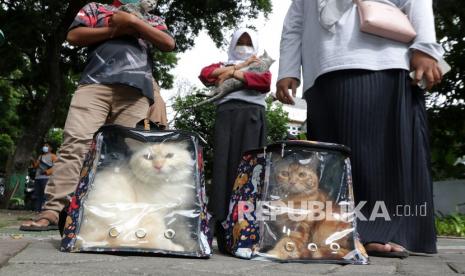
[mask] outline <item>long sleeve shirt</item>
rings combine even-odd
[[[410,50],[416,49],[426,53],[438,60],[442,58],[444,51],[441,45],[437,44],[434,23],[434,17],[432,7],[432,0],[389,0],[406,13],[417,33],[416,37],[412,43],[407,44],[361,32],[358,13],[355,5],[345,13],[336,25],[334,34],[320,26],[317,1],[301,0],[293,0],[284,21],[280,49],[280,58],[278,80],[288,77],[299,79],[303,78],[303,92],[312,87],[317,77],[328,72],[347,69],[358,69],[375,70],[398,69],[410,70]]]
[[[218,101],[217,104],[221,104],[230,100],[239,100],[247,102],[264,106],[266,105],[265,103],[266,93],[270,91],[271,81],[272,77],[271,72],[268,71],[263,73],[249,72],[244,72],[244,89],[239,91],[234,92],[227,95]],[[199,78],[206,86],[214,86],[218,78],[210,76],[215,70],[224,66],[223,63],[216,63],[210,65],[203,68],[200,73]]]

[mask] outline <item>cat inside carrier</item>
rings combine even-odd
[[[340,145],[307,141],[288,141],[267,146],[266,148],[246,152],[243,156],[234,185],[230,202],[229,214],[223,225],[226,231],[227,249],[235,256],[248,259],[271,260],[282,262],[314,262],[368,264],[368,257],[357,235],[350,163],[349,159],[350,151],[347,147]]]
[[[62,244],[62,251],[81,252],[87,251],[110,252],[116,251],[156,253],[197,257],[207,257],[211,255],[211,239],[208,227],[208,218],[204,181],[202,151],[197,134],[179,131],[149,131],[112,125],[103,127],[96,133],[90,150],[86,157],[82,171],[80,182],[68,209]]]

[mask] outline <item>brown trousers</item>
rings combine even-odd
[[[154,104],[150,106],[148,113],[147,118],[154,123],[155,123],[160,127],[164,129],[168,127],[166,104],[161,95],[160,90],[161,90],[159,86],[156,81],[153,82],[154,92]]]
[[[58,218],[58,213],[62,210],[66,203],[66,196],[74,192],[78,184],[81,167],[82,167],[85,155],[88,151],[94,134],[98,129],[106,123],[111,124],[116,124],[129,127],[134,127],[138,122],[146,117],[149,106],[149,100],[145,97],[136,89],[128,86],[120,85],[108,85],[93,84],[79,86],[73,97],[67,117],[64,129],[64,140],[62,145],[59,150],[58,159],[54,166],[54,172],[47,184],[45,192],[47,199],[43,209],[52,216],[52,214]]]

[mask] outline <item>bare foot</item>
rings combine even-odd
[[[34,226],[45,227],[49,225],[50,224],[49,220],[45,219],[40,219],[36,221],[31,220],[25,221],[20,225],[23,226],[27,227]]]
[[[403,259],[408,257],[409,253],[406,249],[401,246],[394,243],[390,242],[386,244],[382,244],[374,242],[369,243],[365,244],[365,247],[367,252],[370,256],[383,257],[395,258],[399,258]]]
[[[392,248],[391,251],[395,252],[399,252],[406,251],[406,249],[400,245],[390,242],[389,244]]]
[[[401,252],[406,250],[401,246],[396,244],[390,243],[385,244],[375,243],[369,243],[365,245],[365,249],[368,251],[387,252]]]
[[[57,215],[55,218],[55,212],[53,211],[45,211],[40,213],[37,217],[31,220],[25,221],[21,224],[20,229],[20,230],[27,231],[38,231],[57,230],[58,228],[57,223],[58,225],[58,219]]]
[[[392,251],[392,246],[389,244],[371,243],[367,243],[369,244],[365,244],[365,247],[366,251],[371,251],[384,252],[388,252]]]

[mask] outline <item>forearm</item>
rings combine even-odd
[[[112,34],[112,29],[109,27],[94,28],[88,27],[78,27],[69,31],[67,36],[67,40],[71,45],[78,46],[87,46],[102,42],[111,38]]]
[[[162,31],[155,28],[143,21],[137,18],[133,23],[132,26],[139,34],[142,38],[150,42],[161,51],[170,51],[174,50],[175,46],[175,42],[173,38],[168,34]]]
[[[246,72],[242,72],[240,71],[234,74],[235,78],[244,82],[244,88],[261,92],[262,93],[266,93],[270,91],[272,76],[270,71],[264,72],[265,73]]]
[[[232,73],[234,70],[233,65],[227,65],[229,66],[221,67],[216,69],[210,74],[210,78],[216,78],[224,73],[229,71],[230,72]]]
[[[217,77],[224,73],[229,71],[232,75],[235,71],[238,71],[248,66],[251,61],[248,60],[241,63],[235,64],[231,64],[221,68],[216,69],[211,75],[211,77]]]
[[[304,16],[303,12],[304,8],[303,3],[304,0],[294,0],[292,3],[288,11],[283,24],[283,28],[280,45],[280,54],[278,80],[289,77],[296,78],[300,83],[302,52],[302,40],[304,21]]]

